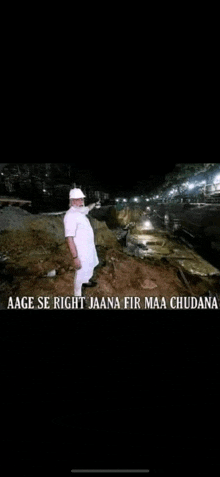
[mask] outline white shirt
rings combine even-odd
[[[89,207],[76,207],[72,206],[67,212],[64,217],[64,223],[65,237],[73,237],[77,249],[77,253],[81,263],[82,267],[80,270],[77,270],[77,279],[83,283],[87,283],[90,278],[92,277],[94,268],[98,265],[99,262],[94,242],[94,233],[89,220],[86,216],[89,211]]]

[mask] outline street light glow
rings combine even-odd
[[[215,184],[220,182],[220,174],[219,174],[215,176],[214,181]]]
[[[188,189],[191,190],[195,187],[195,184],[192,183],[188,185]]]
[[[144,223],[144,225],[146,230],[150,230],[154,229],[152,222],[150,220],[146,220]]]

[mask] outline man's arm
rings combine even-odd
[[[93,203],[88,205],[89,211],[90,211],[101,202],[99,201],[95,202],[97,203]]]
[[[79,269],[81,268],[81,264],[80,259],[79,259],[77,250],[73,237],[67,237],[66,240],[67,243],[71,254],[74,262],[74,267],[75,269]]]

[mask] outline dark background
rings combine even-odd
[[[36,213],[44,211],[55,211],[64,210],[69,207],[69,190],[75,183],[77,187],[81,187],[87,196],[87,201],[94,201],[98,199],[94,191],[100,191],[108,194],[108,200],[102,199],[102,206],[111,203],[115,204],[115,198],[119,196],[131,199],[138,195],[146,195],[153,191],[164,183],[166,174],[173,170],[175,163],[166,163],[157,158],[149,157],[137,154],[126,157],[116,154],[112,155],[111,151],[106,151],[102,154],[98,154],[88,159],[88,153],[82,156],[82,153],[78,154],[74,154],[70,162],[52,162],[48,163],[36,162],[31,163],[25,162],[0,163],[0,195],[11,197],[18,197],[32,202],[31,207],[26,209],[32,212]]]
[[[19,470],[19,475],[72,475],[69,470],[80,468],[95,468],[150,469],[151,474],[182,475],[212,473],[217,466],[219,390],[219,312],[200,310],[170,312],[166,310],[151,311],[77,310],[51,312],[7,310],[1,314],[1,347],[4,357],[1,364],[2,412],[1,427],[2,435],[1,446],[3,458],[7,463],[10,475]]]
[[[36,165],[42,165],[42,171],[38,170],[38,174],[41,180],[54,181],[54,184],[67,184],[74,180],[76,182],[82,182],[86,186],[93,186],[114,195],[121,191],[127,193],[129,197],[133,193],[143,193],[151,191],[165,181],[165,175],[173,170],[175,166],[175,162],[169,161],[164,162],[159,158],[142,153],[140,157],[138,153],[132,156],[132,153],[126,158],[117,154],[113,155],[109,150],[104,153],[88,159],[88,152],[84,158],[81,154],[74,154],[71,161],[56,162],[50,162],[51,170],[46,170],[46,163],[37,162]],[[20,165],[21,172],[25,171],[25,161],[18,163],[11,161],[11,163],[0,163],[0,172],[4,171],[4,167],[7,166],[13,177],[13,164],[16,173],[16,164]],[[34,185],[36,172],[34,167],[35,163],[33,160],[33,166],[31,169],[31,164],[26,163],[30,170],[32,169],[33,178],[32,186]],[[57,172],[55,167],[56,163],[59,165]],[[48,174],[48,179],[45,174]]]

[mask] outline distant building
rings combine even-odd
[[[15,193],[22,197],[29,198],[40,196],[42,201],[50,199],[55,199],[64,200],[68,197],[70,188],[80,187],[84,192],[89,202],[101,200],[103,202],[109,200],[109,194],[103,191],[95,190],[97,186],[93,185],[84,187],[83,180],[81,185],[75,182],[71,182],[70,177],[70,170],[68,169],[67,173],[63,174],[62,165],[60,164],[39,163],[23,164],[6,164],[4,166],[0,171],[1,190],[9,195]],[[72,179],[77,180],[73,175]],[[65,167],[64,172],[67,171]]]
[[[86,187],[85,189],[82,185],[82,190],[83,190],[87,198],[87,199],[94,200],[106,201],[109,200],[110,194],[102,191],[95,190],[91,187]]]

